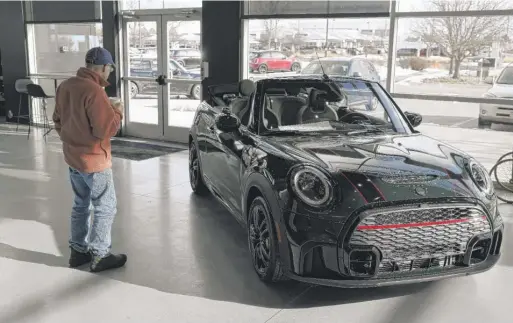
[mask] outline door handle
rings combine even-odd
[[[157,83],[162,86],[166,85],[166,75],[159,75],[156,80]]]

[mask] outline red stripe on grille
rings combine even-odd
[[[413,223],[398,224],[378,225],[362,225],[357,227],[357,230],[363,231],[364,230],[375,230],[394,229],[414,227],[435,226],[442,225],[446,225],[467,222],[473,218],[465,218],[463,219],[456,219],[440,221],[425,222]],[[481,219],[487,219],[484,215]]]

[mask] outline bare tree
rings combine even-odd
[[[264,21],[264,24],[265,36],[264,36],[267,43],[267,49],[271,49],[271,47],[272,43],[277,41],[279,34],[280,20],[276,19],[268,19]]]
[[[290,5],[290,1],[252,1],[251,4],[250,11],[255,12],[269,14],[283,13],[286,8]],[[267,43],[267,48],[270,49],[273,42],[276,42],[282,36],[280,33],[281,21],[278,19],[267,19],[263,21],[264,27],[264,36],[262,40]]]
[[[182,39],[182,35],[180,34],[178,30],[182,22],[183,21],[172,21],[168,22],[168,41],[171,45],[172,44],[181,40]]]
[[[473,54],[480,51],[501,38],[507,32],[505,26],[508,18],[504,16],[455,17],[457,16],[449,16],[424,19],[413,28],[413,33],[421,38],[422,41],[430,46],[437,44],[440,50],[444,50],[451,59],[451,67],[449,72],[453,78],[459,78],[460,74],[460,67],[463,60]],[[433,10],[438,12],[459,11],[471,11],[496,10],[503,9],[509,0],[453,0],[449,1],[445,0],[431,0],[431,5]]]

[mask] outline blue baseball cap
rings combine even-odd
[[[115,64],[112,57],[111,53],[107,50],[101,47],[94,47],[89,50],[86,54],[85,60],[87,64],[100,65],[111,65],[115,67]]]

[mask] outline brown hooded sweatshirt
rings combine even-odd
[[[111,145],[110,140],[119,130],[122,114],[113,107],[104,89],[109,83],[102,79],[100,75],[86,68],[80,68],[75,76],[62,82],[56,91],[55,104],[55,109],[53,116],[55,127],[63,143],[64,159],[69,166],[81,172],[88,173],[99,172],[111,167]]]

